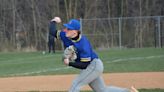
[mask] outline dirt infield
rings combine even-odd
[[[75,77],[77,75],[54,75],[50,76],[39,76],[21,77],[16,77],[4,78],[0,78],[0,92],[5,92],[26,91],[43,91],[41,92],[48,91],[61,91],[68,90],[70,86],[72,81]],[[138,73],[117,73],[103,74],[103,77],[107,85],[112,85],[116,86],[125,87],[129,88],[132,84],[133,85],[137,88],[144,88],[148,89],[153,88],[160,88],[164,89],[164,72],[142,72]],[[91,89],[87,86],[82,89],[85,90]]]

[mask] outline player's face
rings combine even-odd
[[[77,30],[67,30],[66,33],[66,37],[71,38],[75,38],[78,34]]]

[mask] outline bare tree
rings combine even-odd
[[[17,42],[16,34],[18,35],[17,31],[21,30],[27,35],[22,39],[24,39],[25,47],[32,47],[38,50],[45,48],[47,46],[45,38],[46,38],[45,34],[47,33],[48,29],[48,24],[50,20],[55,16],[60,16],[64,22],[68,22],[70,18],[83,18],[87,19],[100,18],[125,17],[144,16],[153,16],[164,15],[163,9],[163,5],[164,1],[162,0],[0,0],[0,21],[1,19],[0,26],[0,44],[2,44],[1,48],[4,47],[7,49],[15,50]],[[147,30],[155,31],[155,26],[150,20],[136,19],[130,20],[122,20],[121,23],[122,31],[124,32],[122,37],[125,41],[124,40],[123,44],[130,43],[129,47],[143,47],[146,43],[145,36],[151,33],[144,31]],[[114,34],[118,32],[118,20],[110,20],[106,22],[105,21],[94,21],[86,22],[87,28],[85,28],[86,32],[84,33],[89,33],[94,34],[97,32],[98,35],[102,31],[106,33],[105,40],[109,46],[114,47],[117,43],[118,37]],[[105,27],[108,25],[109,27],[107,31],[103,28],[98,27],[100,26]],[[151,19],[154,23],[158,21]],[[60,46],[56,46],[58,50]],[[96,39],[99,37],[93,37]],[[129,37],[133,39],[128,39]],[[128,38],[127,36],[130,34]],[[100,22],[103,24],[98,23]],[[153,33],[150,34],[153,35]]]
[[[36,48],[38,45],[38,34],[37,30],[36,17],[35,4],[34,0],[31,0],[31,5],[33,18],[33,22],[34,32],[35,46]]]
[[[12,4],[13,16],[13,36],[12,41],[13,39],[13,44],[15,47],[15,41],[16,43],[15,38],[16,40],[15,36],[16,30],[15,31],[16,27],[16,9],[15,5],[16,1],[14,0],[12,0]]]

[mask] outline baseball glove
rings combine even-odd
[[[75,49],[73,45],[72,45],[68,47],[64,50],[64,53],[63,58],[65,59],[69,59],[70,61],[74,61],[77,57]]]

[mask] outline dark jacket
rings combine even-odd
[[[55,21],[51,21],[50,23],[49,30],[49,35],[51,35],[55,37],[56,37],[57,30],[56,29],[56,22]]]

